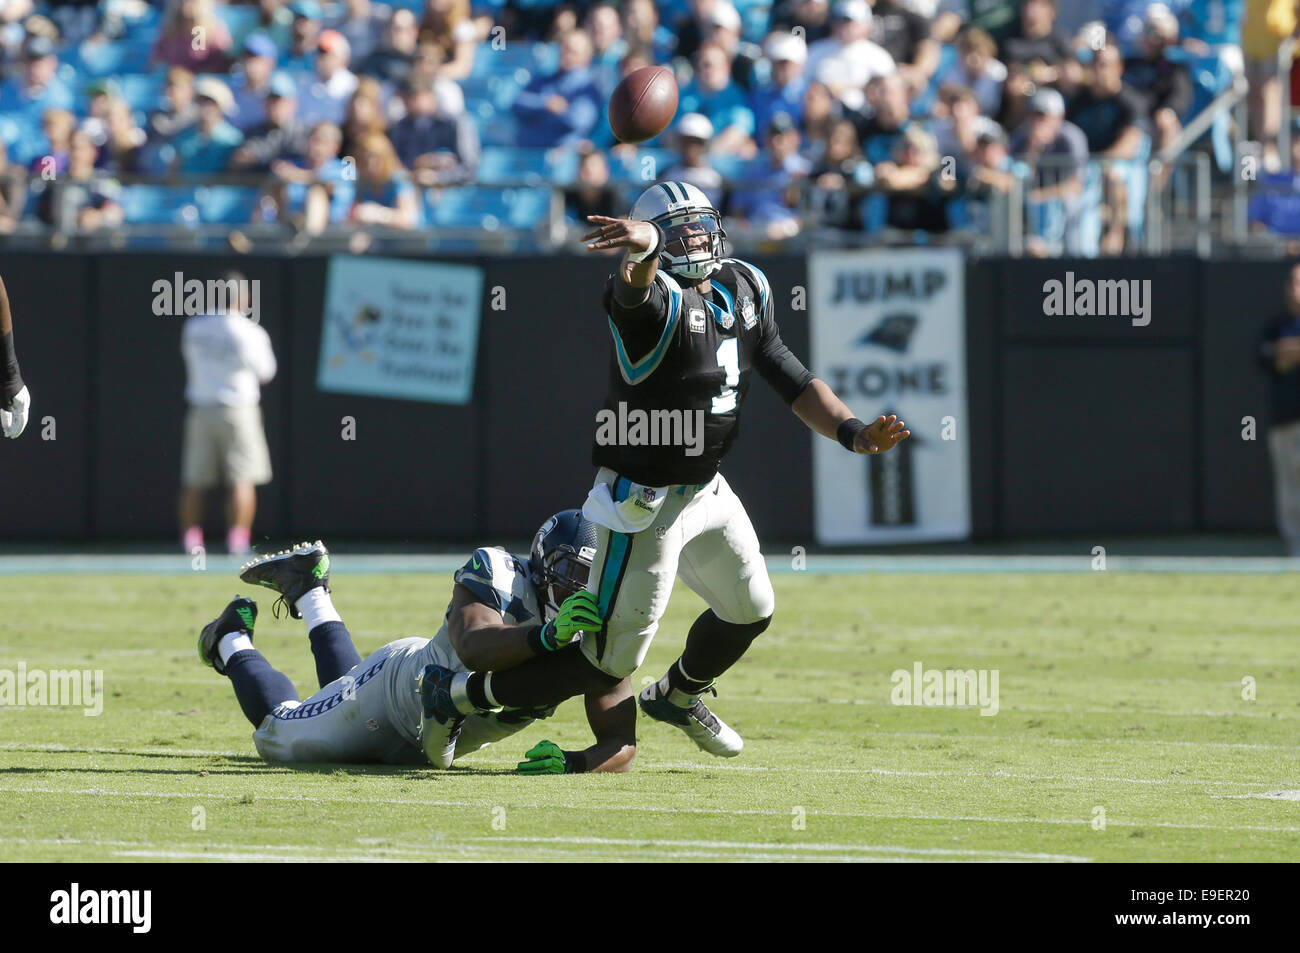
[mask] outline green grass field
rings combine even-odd
[[[555,718],[462,761],[454,771],[320,765],[289,768],[260,762],[226,679],[199,665],[193,652],[196,633],[236,589],[231,576],[211,572],[193,575],[8,576],[1,578],[0,668],[103,669],[105,698],[102,716],[52,707],[0,710],[0,860],[1269,860],[1300,859],[1300,627],[1295,576],[1141,574],[779,575],[777,621],[721,684],[715,709],[747,739],[741,758],[712,760],[670,728],[641,719],[638,760],[630,774],[523,778],[508,773],[525,749],[545,736],[571,748],[588,743],[580,702],[565,703]],[[333,594],[363,654],[398,636],[434,634],[449,591],[447,575],[347,575],[347,558],[338,558]],[[928,668],[997,669],[1001,710],[990,718],[974,708],[894,706],[889,674],[917,662]],[[258,624],[257,645],[307,694],[314,689],[312,662],[301,622],[271,619],[269,596]],[[702,604],[681,586],[640,677],[661,675]],[[1255,679],[1256,700],[1242,699],[1246,677]]]

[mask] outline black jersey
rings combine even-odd
[[[603,300],[613,338],[608,393],[598,424],[592,460],[637,482],[654,486],[703,483],[711,480],[738,433],[740,412],[754,369],[790,404],[814,377],[782,342],[775,322],[771,290],[763,271],[746,262],[727,258],[710,280],[711,290],[703,295],[696,287],[682,286],[664,270],[658,271],[644,303],[628,309],[614,298],[615,274],[609,278]]]

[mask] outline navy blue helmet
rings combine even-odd
[[[584,518],[579,509],[569,509],[551,516],[538,530],[532,544],[529,562],[529,570],[532,583],[539,593],[549,617],[554,616],[562,602],[575,592],[586,587],[597,541],[596,526]]]

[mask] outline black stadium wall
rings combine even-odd
[[[1279,310],[1287,263],[1163,259],[1098,261],[971,260],[966,266],[968,402],[973,527],[976,538],[1103,532],[1260,531],[1272,526],[1271,479],[1267,455],[1268,389],[1254,356],[1261,326]],[[483,267],[485,287],[473,401],[455,406],[321,392],[315,387],[327,258],[240,258],[236,266],[261,284],[261,321],[271,335],[281,368],[262,398],[276,478],[261,494],[255,535],[280,541],[299,535],[449,543],[523,537],[554,509],[580,505],[592,476],[590,445],[608,371],[609,338],[599,299],[613,260],[540,258],[454,259]],[[28,431],[19,441],[0,441],[0,541],[170,539],[173,535],[185,382],[179,347],[182,318],[155,316],[153,282],[175,274],[210,279],[233,262],[197,255],[0,254],[0,270],[13,304],[17,350],[34,402]],[[761,381],[755,380],[745,409],[742,433],[724,468],[766,541],[809,542],[812,536],[812,456],[810,435]],[[1044,283],[1079,278],[1150,280],[1151,322],[1044,314]],[[784,339],[805,358],[810,344],[807,313],[789,310],[793,288],[807,284],[803,257],[754,258],[770,278]],[[845,395],[863,417],[875,411],[864,398]],[[1256,440],[1242,440],[1244,417],[1257,421]],[[355,440],[342,440],[344,416],[355,420]],[[493,289],[504,290],[504,309],[492,308]]]

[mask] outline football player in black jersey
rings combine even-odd
[[[700,698],[770,624],[775,599],[755,532],[742,504],[718,469],[737,433],[740,410],[755,370],[809,428],[857,453],[885,453],[911,434],[894,415],[864,423],[782,343],[774,317],[774,299],[764,272],[747,262],[726,257],[721,215],[697,187],[683,182],[662,182],[640,195],[628,220],[589,215],[588,250],[626,249],[620,268],[610,278],[604,297],[612,343],[608,396],[600,418],[592,461],[599,469],[582,514],[598,526],[597,545],[587,588],[596,595],[603,626],[584,635],[578,645],[500,672],[426,671],[422,693],[427,721],[441,721],[451,732],[465,715],[502,706],[539,707],[619,681],[641,665],[678,576],[710,606],[691,626],[683,653],[664,676],[641,692],[639,704],[647,716],[679,727],[707,753],[734,757],[744,746],[739,735],[709,711]]]

